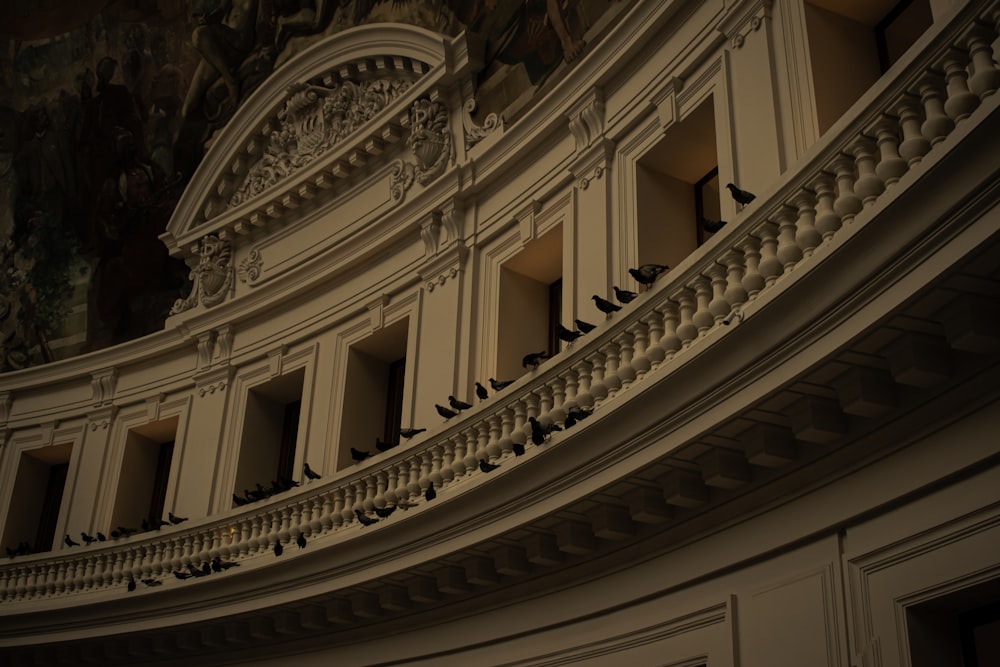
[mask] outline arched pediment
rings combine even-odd
[[[451,156],[451,144],[441,146],[415,138],[414,125],[426,137],[428,126],[437,124],[438,130],[448,135],[446,109],[435,101],[441,88],[469,78],[482,64],[470,54],[464,34],[453,38],[409,25],[388,23],[361,26],[336,34],[310,47],[277,70],[238,110],[214,140],[178,204],[162,238],[174,255],[196,255],[196,241],[210,234],[236,238],[261,229],[307,200],[333,195],[338,185],[350,177],[403,157],[399,185],[407,187],[414,178],[428,180]]]

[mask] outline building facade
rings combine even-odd
[[[587,49],[529,100],[501,94],[516,66],[484,80],[482,40],[389,23],[360,26],[320,41],[278,67],[218,133],[161,238],[191,269],[192,287],[160,332],[104,350],[0,376],[0,525],[8,557],[0,560],[0,652],[6,664],[371,665],[972,666],[997,664],[1000,617],[1000,218],[997,175],[1000,2],[831,3],[796,0],[617,2],[584,28]],[[497,109],[476,111],[475,92],[492,86]],[[618,306],[605,314],[594,296]]]

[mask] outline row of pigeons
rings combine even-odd
[[[200,568],[188,563],[187,570],[174,570],[172,573],[175,578],[179,580],[185,580],[191,578],[199,578],[211,575],[213,573],[221,572],[239,566],[239,563],[231,561],[224,561],[219,557],[215,557],[212,561],[203,563]],[[155,578],[141,578],[139,581],[148,587],[154,587],[162,585],[162,580]],[[129,592],[136,590],[137,584],[135,579],[131,578],[126,586]]]
[[[142,519],[141,530],[123,526],[119,526],[110,532],[111,539],[125,538],[137,533],[158,530],[163,527],[180,524],[187,521],[187,517],[179,517],[168,511],[167,521]],[[96,542],[106,542],[109,538],[105,534],[99,531],[92,535],[81,531],[80,535],[83,544],[90,545]],[[67,547],[81,546],[81,544],[66,534],[63,541]],[[8,548],[8,555],[13,555]]]
[[[254,489],[244,489],[243,497],[233,493],[232,498],[234,505],[239,506],[247,505],[265,499],[293,488],[299,486],[299,482],[286,478],[280,478],[277,480],[272,480],[269,486],[265,487],[260,482],[256,483]]]

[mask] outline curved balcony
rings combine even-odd
[[[540,579],[556,589],[641,560],[745,517],[889,454],[879,440],[889,428],[901,442],[947,412],[971,411],[977,405],[948,394],[962,383],[985,401],[994,394],[997,334],[982,323],[997,311],[969,282],[992,280],[999,249],[994,211],[997,169],[982,146],[995,146],[1000,130],[996,91],[1000,74],[989,53],[997,37],[996,3],[969,3],[942,22],[775,185],[713,239],[595,330],[475,408],[381,455],[257,503],[148,533],[84,547],[14,558],[0,564],[0,642],[17,658],[112,661],[143,655],[152,662],[196,654],[258,651],[272,642],[348,643],[378,636],[393,622],[427,624],[496,605]],[[171,574],[214,562],[239,566],[182,581]],[[562,429],[534,440],[530,419]],[[12,374],[15,387],[32,387],[34,371]],[[927,194],[929,186],[963,196],[939,200]],[[579,407],[593,413],[571,425],[567,416]],[[767,552],[767,535],[750,550]],[[709,555],[705,568],[724,566]]]

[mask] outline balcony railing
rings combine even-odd
[[[366,513],[401,503],[422,504],[430,486],[447,495],[461,481],[481,474],[479,460],[512,459],[515,449],[531,446],[531,417],[545,424],[562,423],[574,407],[599,409],[607,399],[642,385],[643,375],[683,357],[711,331],[753,310],[762,296],[778,292],[783,279],[833,249],[849,227],[867,223],[866,212],[895,188],[905,188],[928,156],[949,150],[959,139],[948,139],[982,105],[994,109],[1000,78],[992,47],[1000,30],[1000,2],[970,3],[947,21],[934,25],[905,59],[884,76],[868,101],[859,102],[772,194],[763,195],[738,225],[729,225],[683,265],[627,306],[609,325],[574,343],[572,347],[440,432],[367,461],[335,479],[312,484],[195,524],[108,542],[60,554],[48,553],[15,558],[0,567],[0,602],[8,603],[74,596],[125,585],[128,581],[169,576],[172,571],[221,559],[241,560],[269,554],[277,543],[294,542],[297,537],[349,531],[358,524],[356,509]],[[344,540],[363,535],[345,532]]]

